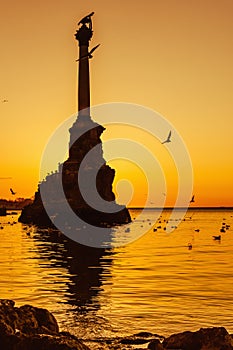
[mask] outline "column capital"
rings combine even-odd
[[[75,37],[78,42],[79,42],[79,46],[89,46],[89,41],[91,40],[93,33],[92,29],[88,28],[84,23],[81,28],[76,31]]]

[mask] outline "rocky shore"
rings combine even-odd
[[[60,332],[58,324],[54,316],[48,310],[27,305],[16,307],[14,301],[3,299],[0,302],[0,339],[1,349],[6,350],[101,350],[99,349],[114,350],[118,349],[125,350],[131,349],[138,350],[146,349],[155,350],[162,350],[166,349],[181,350],[233,350],[233,336],[228,333],[226,329],[222,327],[204,328],[194,332],[187,331],[178,334],[174,334],[166,338],[157,334],[153,334],[148,332],[143,332],[127,337],[122,337],[84,340],[80,339],[68,332]]]

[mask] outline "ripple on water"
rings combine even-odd
[[[141,331],[149,331],[166,335],[186,329],[192,330],[207,326],[225,326],[229,332],[233,332],[231,306],[233,302],[232,286],[233,282],[233,262],[232,258],[233,248],[233,223],[232,212],[214,211],[196,211],[192,219],[185,220],[170,236],[162,228],[153,233],[153,225],[148,233],[130,245],[105,251],[92,248],[81,248],[60,239],[56,242],[52,241],[47,230],[40,230],[20,224],[9,225],[7,221],[16,219],[0,218],[4,228],[1,232],[0,253],[0,292],[1,298],[15,299],[18,305],[30,303],[36,306],[48,308],[57,318],[62,329],[71,331],[79,336],[87,338],[91,335],[96,337],[135,333]],[[212,234],[218,234],[224,216],[225,222],[231,226],[229,230],[223,234],[221,242],[217,242],[212,239]],[[144,220],[151,220],[150,211],[146,211]],[[168,219],[168,213],[164,211],[162,221]],[[188,242],[192,242],[192,250],[188,249]],[[197,227],[201,232],[194,232]],[[117,227],[114,234],[117,238]]]

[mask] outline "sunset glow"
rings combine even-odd
[[[112,102],[127,102],[144,106],[158,112],[171,122],[184,140],[193,164],[195,201],[194,206],[233,206],[233,166],[231,153],[233,149],[233,105],[232,101],[233,81],[233,27],[232,22],[233,2],[229,0],[210,0],[193,2],[168,0],[164,1],[119,1],[110,3],[106,0],[57,2],[49,1],[23,0],[19,2],[3,2],[1,10],[0,36],[2,49],[0,69],[1,73],[0,88],[1,135],[0,142],[1,152],[0,177],[12,177],[12,179],[0,179],[0,198],[16,199],[10,194],[9,188],[14,188],[17,197],[31,197],[36,190],[39,179],[40,160],[49,138],[59,124],[77,112],[77,43],[74,38],[78,20],[89,12],[94,11],[94,35],[90,47],[101,44],[90,63],[91,77],[91,104],[95,105]],[[165,205],[170,206],[174,204],[177,191],[177,179],[176,168],[169,156],[165,146],[158,140],[149,135],[144,135],[139,131],[115,126],[104,132],[103,141],[119,136],[123,138],[129,136],[149,149],[158,160],[166,176],[167,188]],[[109,162],[116,171],[115,187],[120,179],[128,178],[134,186],[134,195],[129,206],[143,206],[147,194],[146,179],[142,171],[122,160]],[[152,205],[163,191],[155,192],[156,196],[150,199]],[[127,186],[126,196],[130,194],[130,190]],[[125,199],[120,195],[120,201]]]

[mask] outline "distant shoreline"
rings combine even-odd
[[[231,207],[218,206],[214,207],[210,206],[212,207],[187,207],[189,208],[183,207],[175,207],[177,208],[171,207],[135,207],[128,207],[128,209],[133,210],[171,210],[175,209],[176,211],[191,210],[227,210],[233,210],[233,209],[232,205]]]
[[[217,211],[215,210],[222,211],[233,211],[233,206],[227,207],[221,206],[217,206],[215,207],[187,207],[189,208],[181,207],[177,207],[176,206],[175,211],[201,211],[199,210],[206,211]],[[170,210],[170,211],[174,209],[174,207],[126,207],[130,210],[146,210],[148,211],[153,210],[155,211],[168,210],[166,211]],[[6,208],[7,211],[14,210],[22,210],[24,206],[28,205],[28,203],[26,204],[15,206],[13,202],[12,204],[8,206],[6,205],[0,205],[0,207],[2,207]]]
[[[15,200],[9,200],[1,198],[0,199],[0,208],[4,208],[8,211],[13,210],[21,210],[26,206],[32,203],[32,199],[28,198],[18,198]]]

